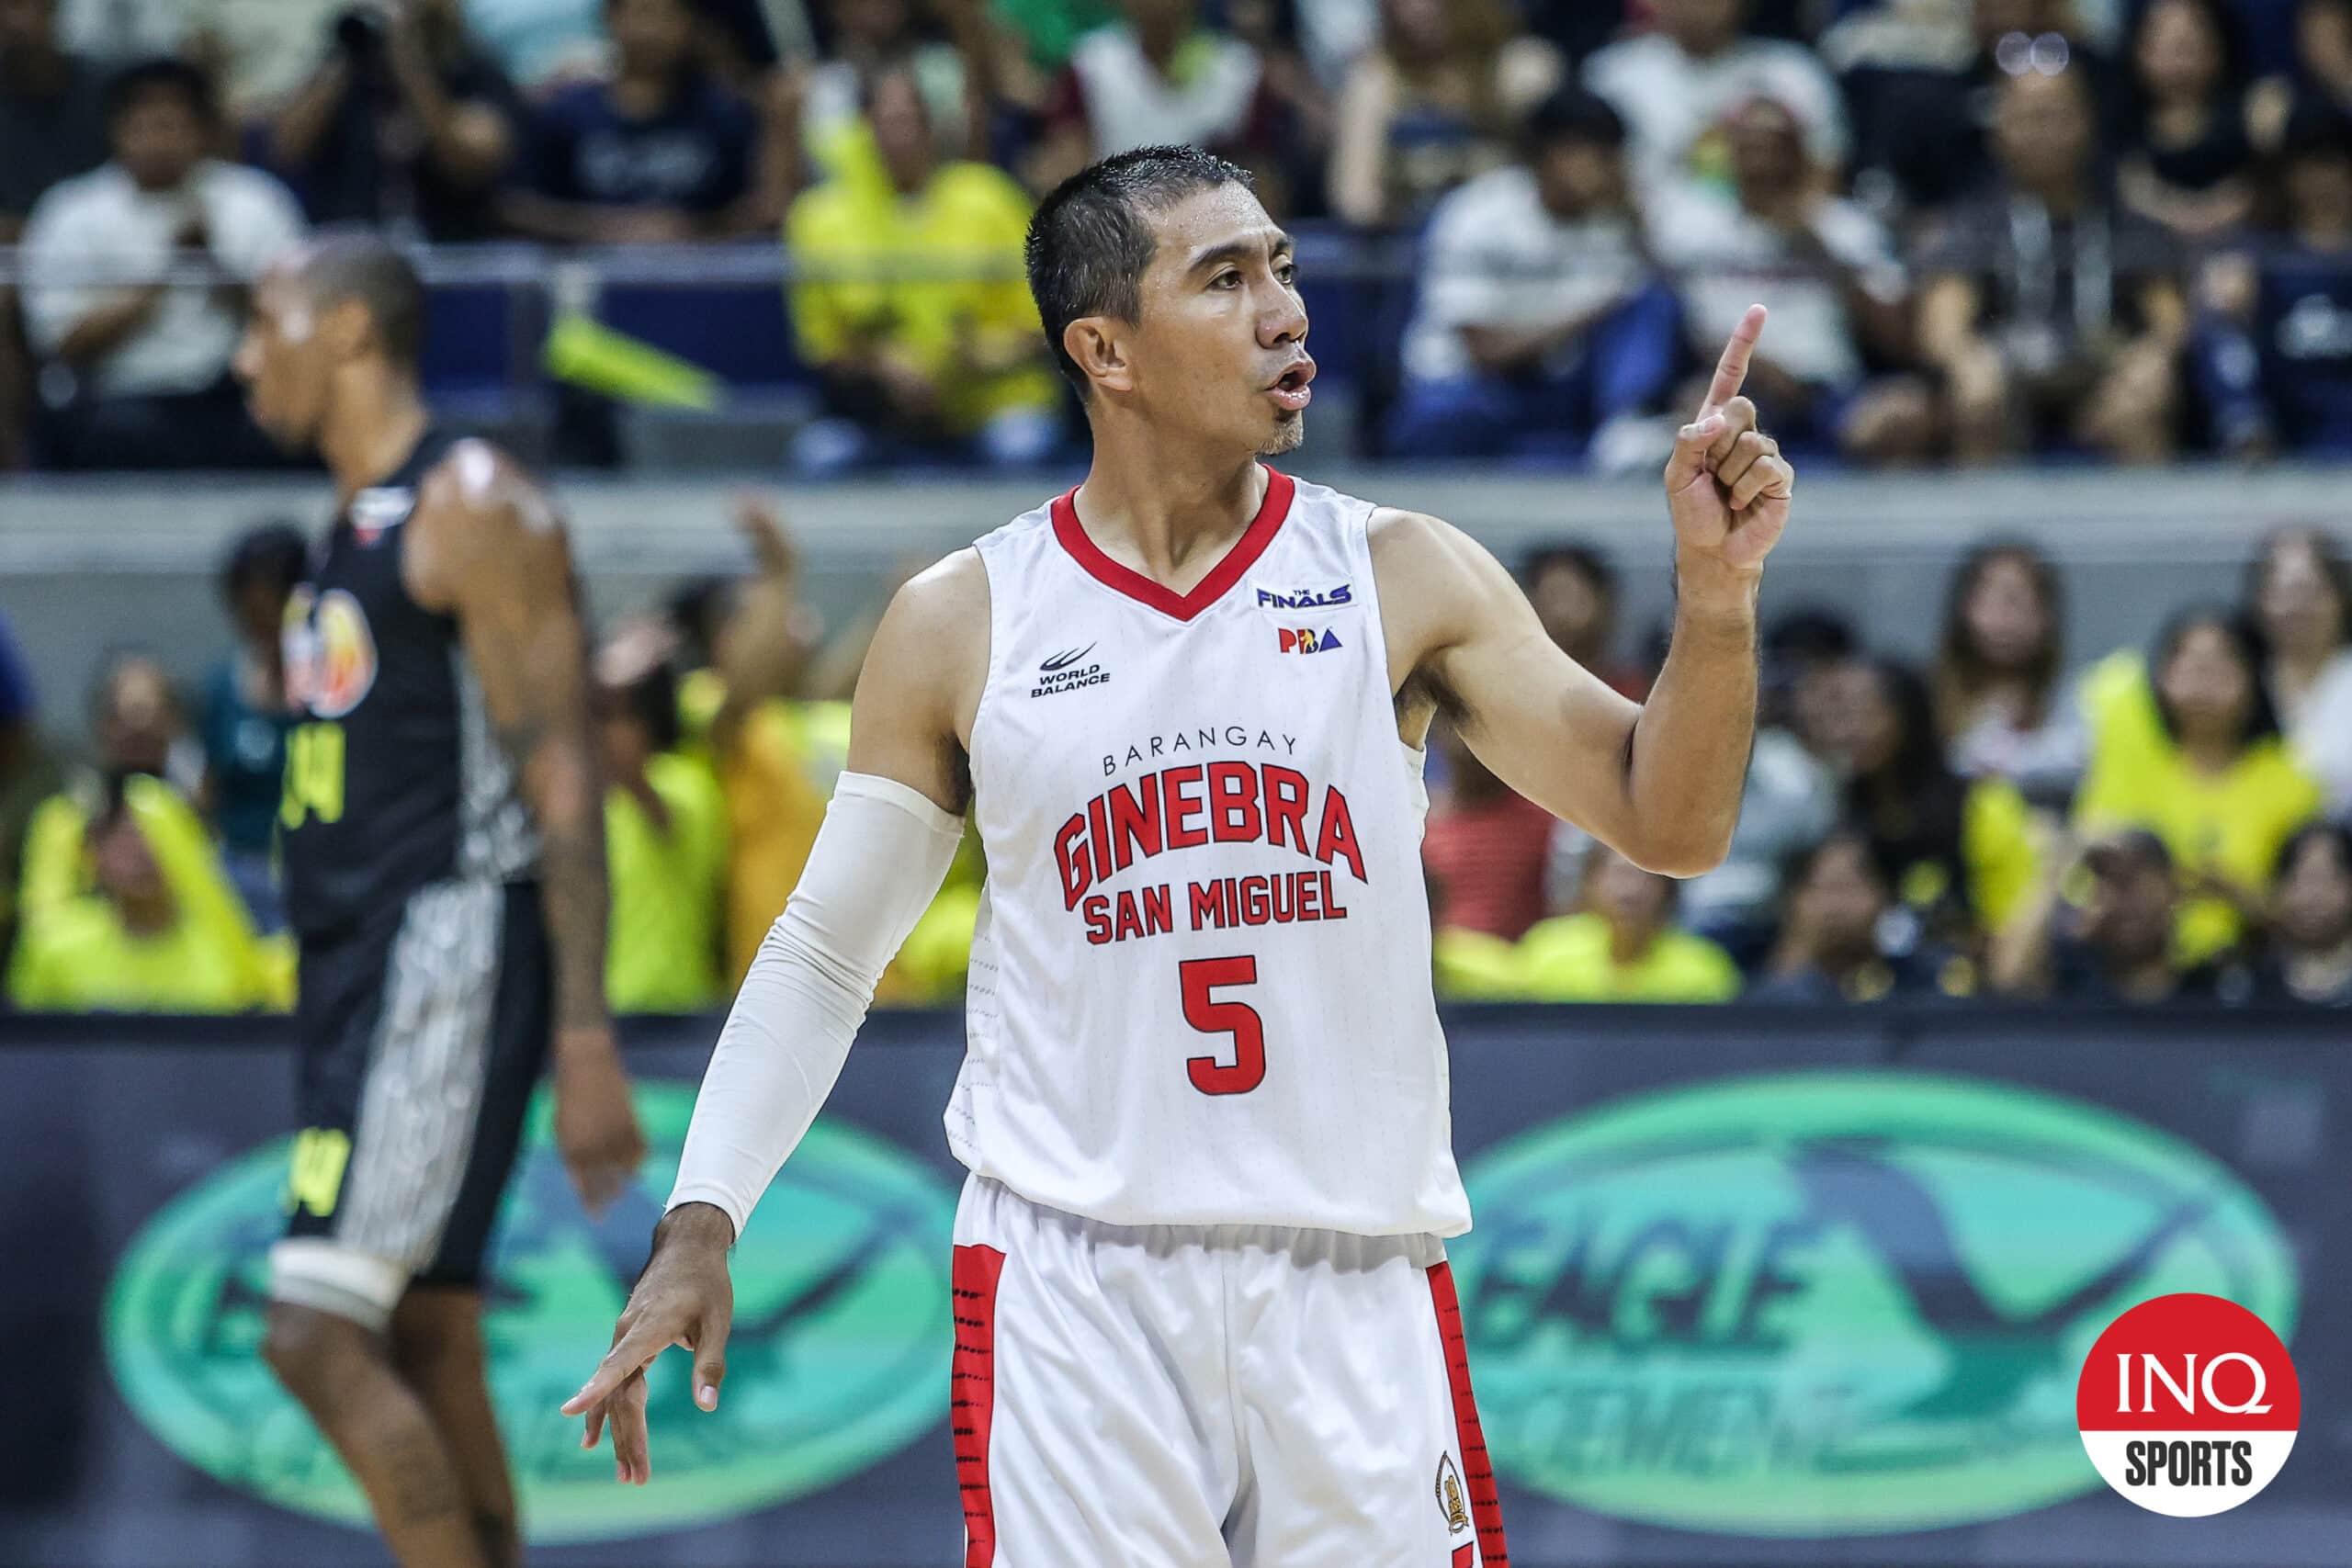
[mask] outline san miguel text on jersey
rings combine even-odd
[[[1280,762],[1229,759],[1170,762],[1110,786],[1069,818],[1054,837],[1065,907],[1083,919],[1087,942],[1096,945],[1182,929],[1195,931],[1346,919],[1348,912],[1333,876],[1366,883],[1364,863],[1345,793]],[[1284,848],[1312,864],[1286,871],[1181,878],[1182,863],[1168,867],[1179,876],[1111,889],[1110,879],[1163,856],[1206,846],[1258,844]],[[1234,724],[1157,736],[1127,749],[1126,759],[1204,753],[1250,745],[1272,748],[1274,735]],[[1120,757],[1105,756],[1106,773],[1118,768]]]

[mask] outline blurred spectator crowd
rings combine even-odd
[[[1641,870],[1515,794],[1441,723],[1430,737],[1425,852],[1439,993],[1457,998],[1603,1002],[1958,1003],[1987,998],[2352,1007],[2352,570],[2325,533],[2278,532],[2249,561],[2236,600],[2181,607],[2143,648],[2071,649],[2061,574],[2030,542],[1987,541],[1954,570],[1933,661],[1918,669],[1867,647],[1835,609],[1790,606],[1767,623],[1760,719],[1738,831],[1721,868],[1681,883]],[[43,739],[24,664],[0,631],[0,884],[10,900],[6,998],[19,1010],[231,1011],[286,1006],[293,970],[277,908],[272,855],[286,734],[277,627],[305,549],[293,529],[273,524],[240,540],[220,576],[233,647],[192,694],[139,651],[107,659],[89,689],[89,761],[62,769]],[[847,750],[849,694],[886,592],[850,623],[828,627],[807,601],[791,536],[765,502],[746,498],[737,514],[755,566],[742,576],[695,581],[604,629],[594,660],[594,718],[607,779],[611,1002],[619,1012],[684,1012],[723,1004],[797,881]],[[1521,581],[1553,640],[1622,692],[1642,695],[1660,657],[1619,625],[1613,568],[1591,547],[1564,541],[1526,559]],[[882,983],[884,1005],[959,1001],[985,868],[970,834],[945,886]]]
[[[267,465],[228,377],[244,286],[311,224],[384,224],[422,243],[659,250],[783,243],[775,312],[813,405],[790,435],[790,458],[815,476],[885,463],[1032,464],[1069,452],[1074,430],[1020,280],[1020,235],[1034,197],[1091,157],[1150,141],[1195,141],[1249,164],[1277,217],[1329,243],[1305,252],[1309,302],[1339,345],[1362,446],[1383,456],[1640,467],[1656,459],[1697,370],[1751,299],[1776,311],[1751,387],[1784,440],[1824,459],[1975,462],[2030,453],[2132,461],[2352,449],[2352,0],[0,0],[0,243],[20,246],[0,298],[0,465],[105,468]],[[573,355],[575,378],[626,398],[644,380]]]

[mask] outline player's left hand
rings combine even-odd
[[[1758,430],[1756,405],[1739,393],[1768,314],[1762,305],[1750,306],[1724,351],[1703,403],[1691,423],[1681,428],[1665,471],[1665,487],[1679,548],[1713,555],[1742,574],[1757,572],[1786,525],[1794,474],[1774,440]]]
[[[580,1197],[592,1214],[599,1213],[628,1185],[647,1152],[610,1023],[560,1028],[555,1043],[555,1132],[559,1149]]]

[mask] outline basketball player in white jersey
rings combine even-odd
[[[1513,581],[1484,548],[1448,525],[1291,479],[1260,463],[1297,445],[1313,371],[1291,249],[1238,168],[1196,150],[1155,148],[1109,158],[1063,185],[1034,219],[1027,265],[1050,342],[1086,398],[1095,452],[1085,483],[915,578],[888,609],[857,688],[849,761],[804,875],[740,993],[704,1081],[669,1210],[607,1357],[564,1411],[612,1427],[620,1480],[650,1478],[644,1369],[669,1344],[690,1347],[697,1404],[716,1407],[731,1306],[726,1251],[832,1085],[882,969],[941,883],[968,809],[990,868],[970,966],[967,1055],[945,1118],[950,1147],[970,1169],[956,1224],[954,1429],[973,1567],[1504,1568],[1508,1554],[1470,1388],[1443,1240],[1471,1224],[1450,1145],[1448,1063],[1433,1000],[1420,845],[1423,735],[1439,709],[1512,786],[1652,870],[1689,876],[1716,864],[1732,835],[1752,731],[1759,569],[1786,520],[1792,474],[1738,390],[1763,311],[1744,321],[1665,472],[1679,571],[1673,648],[1647,704],[1633,705],[1554,648]]]

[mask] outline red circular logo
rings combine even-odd
[[[2089,1352],[2077,1382],[2077,1418],[2086,1450],[2104,1478],[2120,1494],[2147,1509],[2175,1517],[2198,1517],[2227,1511],[2256,1495],[2285,1464],[2300,1423],[2300,1387],[2284,1343],[2260,1317],[2233,1302],[2209,1294],[2176,1292],[2136,1305],[2108,1325]]]

